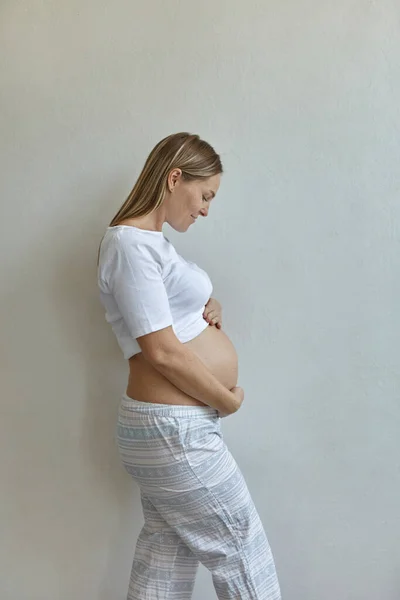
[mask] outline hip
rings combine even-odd
[[[224,440],[221,425],[221,420],[216,410],[210,407],[181,406],[161,407],[151,403],[139,403],[124,396],[120,404],[118,416],[117,441],[119,454],[124,468],[140,487],[143,495],[149,497],[158,508],[161,502],[168,512],[176,510],[178,517],[182,520],[183,511],[189,511],[191,521],[195,507],[192,501],[200,501],[201,511],[219,512],[220,505],[231,505],[233,510],[237,510],[241,507],[252,507],[251,499],[242,473]]]
[[[160,469],[166,468],[168,472],[175,467],[180,471],[180,465],[187,462],[188,452],[193,459],[197,456],[202,460],[209,457],[209,452],[214,453],[221,449],[221,445],[223,438],[221,428],[221,418],[217,410],[209,406],[171,405],[138,401],[130,398],[125,393],[121,399],[118,412],[117,427],[117,443],[120,455],[123,463],[133,475],[132,468],[136,466],[135,471],[136,476],[142,475],[146,479],[148,468],[156,466]]]

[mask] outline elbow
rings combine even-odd
[[[167,360],[165,352],[157,351],[153,351],[151,352],[143,352],[144,357],[152,366],[158,370],[163,367],[164,364],[165,366]]]
[[[176,361],[176,360],[181,361],[183,357],[180,357],[181,351],[177,349],[172,350],[163,347],[159,347],[149,352],[143,353],[146,360],[156,369],[160,371],[163,370]]]
[[[166,367],[172,360],[176,363],[176,357],[180,358],[185,352],[183,344],[177,339],[171,327],[169,327],[145,335],[137,338],[141,350],[144,358],[153,366],[157,369]]]

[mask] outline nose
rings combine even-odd
[[[204,208],[203,207],[200,211],[200,214],[204,217],[206,217],[208,214],[208,207]]]

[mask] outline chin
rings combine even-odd
[[[184,233],[185,232],[189,229],[190,225],[189,223],[188,225],[182,224],[178,225],[169,223],[170,226],[176,231],[180,233]]]

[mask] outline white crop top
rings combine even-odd
[[[100,300],[106,311],[105,318],[111,326],[126,360],[141,350],[136,338],[172,325],[175,335],[183,343],[192,339],[209,326],[203,317],[204,308],[212,293],[212,283],[206,272],[193,263],[182,258],[162,232],[145,230],[130,226],[121,225],[112,227],[108,227],[101,243],[98,270],[98,283],[100,290]]]

